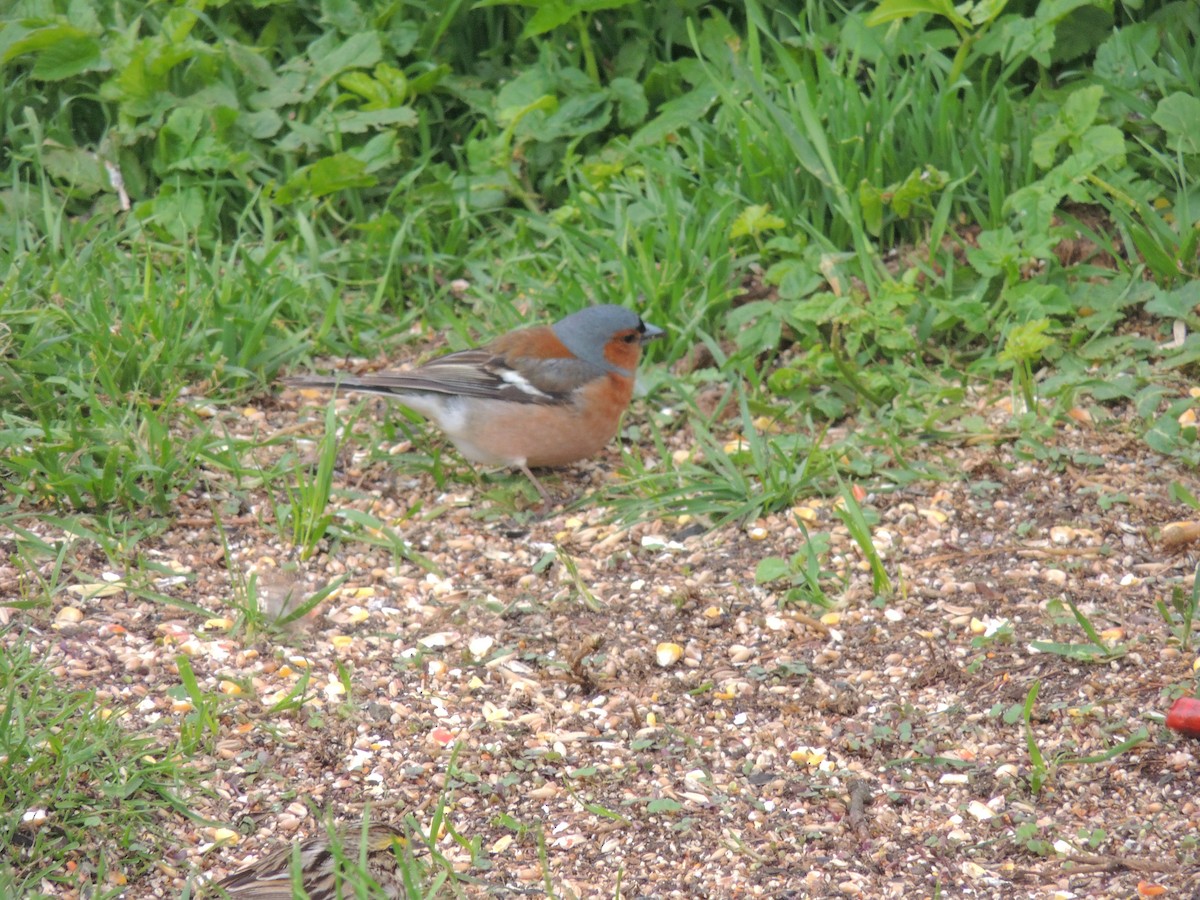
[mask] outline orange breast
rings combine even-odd
[[[447,433],[467,458],[488,464],[509,465],[525,464],[531,467],[552,467],[568,465],[596,454],[608,444],[616,433],[621,416],[632,398],[633,380],[614,374],[610,374],[581,389],[576,403],[560,406],[487,402],[476,405],[467,427],[457,434]]]

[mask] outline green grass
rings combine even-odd
[[[0,838],[8,852],[0,858],[0,885],[8,884],[14,896],[32,896],[44,882],[78,889],[89,884],[103,896],[115,896],[106,866],[118,865],[118,873],[131,880],[157,863],[161,852],[147,837],[164,834],[165,818],[188,816],[187,794],[199,788],[199,773],[184,764],[180,739],[167,730],[130,727],[124,719],[133,713],[121,702],[93,691],[70,688],[31,652],[30,644],[12,632],[3,635],[7,652],[0,654],[0,822]],[[96,855],[95,835],[108,842],[110,853]],[[62,868],[69,859],[72,871]]]
[[[967,15],[936,4],[729,3],[599,4],[555,18],[518,3],[225,4],[203,11],[114,0],[84,15],[77,3],[23,0],[0,26],[5,91],[0,106],[0,476],[0,547],[25,577],[14,607],[48,608],[88,551],[123,573],[136,597],[166,604],[150,551],[187,503],[203,505],[218,529],[246,508],[302,557],[349,545],[424,564],[395,519],[340,507],[353,490],[337,480],[339,449],[452,487],[474,478],[455,455],[423,436],[400,458],[379,449],[420,433],[402,414],[335,425],[330,405],[314,469],[296,457],[294,438],[249,437],[233,426],[242,406],[263,401],[279,373],[333,357],[407,358],[439,341],[458,349],[510,328],[602,301],[632,304],[671,335],[653,346],[641,380],[649,398],[626,428],[621,478],[587,500],[627,523],[668,513],[715,527],[753,519],[859,482],[878,490],[946,474],[915,452],[946,438],[995,438],[975,413],[979,398],[1017,398],[1007,430],[1021,453],[1065,466],[1053,446],[1054,425],[1076,406],[1103,423],[1127,406],[1131,434],[1168,459],[1200,464],[1195,428],[1178,422],[1200,353],[1200,143],[1200,14],[1192,3],[977,6]],[[140,774],[133,817],[174,814],[174,770],[142,762],[143,738],[87,716],[88,695],[48,684],[37,659],[5,664],[4,733],[13,760],[52,733],[62,773],[127,764]],[[38,792],[88,811],[65,823],[130,840],[113,801],[71,795],[63,774],[7,770],[5,838]],[[824,533],[813,533],[799,553],[761,568],[761,581],[786,586],[784,600],[826,605],[837,583]],[[239,630],[273,633],[251,576],[227,553]],[[0,874],[19,893],[70,852],[47,842]],[[851,500],[843,515],[885,596],[891,585],[862,510]],[[1196,590],[1159,609],[1173,640],[1190,647]],[[174,740],[201,748],[216,730],[213,710],[195,696],[197,715]],[[488,490],[505,515],[527,516],[519,487]],[[701,412],[697,396],[722,391],[727,420]],[[699,346],[711,360],[677,375],[669,368]],[[104,164],[119,171],[132,205],[127,212]],[[1063,240],[1091,242],[1082,258],[1060,254]],[[1182,345],[1162,350],[1177,320],[1188,326]]]

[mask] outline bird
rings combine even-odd
[[[530,469],[565,466],[596,454],[615,436],[620,418],[632,399],[636,370],[645,344],[664,335],[664,330],[644,321],[637,313],[618,305],[595,305],[576,312],[551,325],[525,327],[502,334],[481,347],[449,353],[409,370],[380,372],[356,377],[307,375],[284,378],[284,383],[293,387],[342,389],[384,395],[418,412],[442,430],[466,460],[479,464],[512,467],[525,474],[548,504],[549,494]]]
[[[292,867],[298,864],[300,881],[309,900],[330,900],[357,895],[352,887],[362,856],[364,829],[361,822],[342,826],[304,841],[297,847],[289,845],[233,873],[217,883],[217,895],[237,900],[292,900],[296,880]],[[405,843],[402,832],[384,824],[369,824],[365,830],[365,873],[389,900],[402,900],[407,897],[393,847]]]

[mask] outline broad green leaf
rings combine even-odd
[[[663,813],[670,813],[679,812],[683,807],[679,802],[670,798],[662,797],[650,801],[647,806],[647,811],[652,814]]]
[[[1086,157],[1097,167],[1105,167],[1111,169],[1118,169],[1124,165],[1126,151],[1124,135],[1117,127],[1110,125],[1098,125],[1088,129],[1080,141],[1080,153],[1086,153]]]
[[[1042,65],[1050,65],[1052,52],[1055,45],[1054,26],[1023,17],[1008,16],[1003,19],[984,34],[977,44],[978,52],[987,55],[998,55],[1006,64],[1031,58]]]
[[[147,73],[156,80],[165,77],[176,67],[197,57],[216,57],[222,55],[215,48],[196,40],[187,40],[177,43],[166,42],[159,36],[150,41],[152,45],[145,61]],[[162,89],[161,83],[157,83],[154,89],[161,93]]]
[[[790,577],[791,571],[788,561],[780,557],[770,556],[760,561],[756,568],[755,575],[755,583],[759,585]]]
[[[194,106],[174,108],[160,130],[158,137],[158,156],[169,163],[186,156],[198,139],[205,128],[206,114],[204,110]]]
[[[57,24],[28,31],[19,38],[9,44],[0,61],[7,63],[25,54],[44,52],[65,41],[78,41],[92,37],[90,33],[80,28],[64,24]]]
[[[765,231],[779,229],[785,227],[786,223],[784,219],[769,212],[769,204],[747,206],[736,218],[730,228],[730,238],[734,239],[745,236],[757,236]]]
[[[348,72],[338,78],[338,85],[366,100],[363,109],[368,110],[398,107],[402,104],[407,93],[407,80],[404,73],[392,66],[382,63],[375,67],[370,74],[362,71],[354,71]]]
[[[527,39],[540,36],[586,13],[615,9],[630,5],[637,0],[540,0],[535,3],[525,3],[521,5],[536,6],[537,11],[523,29],[522,36]]]
[[[283,120],[275,110],[268,109],[257,112],[249,112],[243,111],[238,117],[237,126],[242,132],[256,140],[265,140],[271,138],[278,133],[283,126]]]
[[[1060,200],[1065,190],[1057,185],[1035,182],[1012,193],[1004,202],[1004,212],[1019,217],[1023,235],[1048,235]]]
[[[208,208],[205,192],[199,188],[189,187],[177,191],[165,186],[156,196],[149,200],[135,205],[134,210],[136,216],[141,220],[151,222],[179,239],[195,233],[205,216]]]
[[[800,371],[794,368],[783,366],[772,371],[767,380],[769,388],[776,397],[783,397],[791,394],[806,383],[806,378]],[[756,572],[756,583],[763,583],[759,578],[759,574],[762,570],[761,563]]]
[[[372,74],[379,83],[385,86],[394,103],[398,103],[404,99],[408,90],[408,81],[403,71],[391,65],[385,63],[380,63],[373,70]]]
[[[366,69],[374,66],[382,59],[382,48],[377,34],[373,32],[365,32],[354,35],[340,44],[336,43],[336,33],[330,31],[309,46],[308,54],[312,61],[317,74],[323,80],[330,79],[349,69]]]
[[[102,34],[104,26],[100,22],[98,13],[106,10],[104,6],[95,2],[95,0],[67,0],[65,19],[73,25],[85,29],[98,36]],[[46,6],[53,5],[47,2]]]
[[[41,156],[43,164],[48,172],[55,178],[71,186],[73,190],[90,195],[111,189],[110,179],[101,159],[94,153],[83,149],[53,145],[49,145],[43,148]]]
[[[1110,37],[1114,29],[1112,12],[1098,7],[1094,0],[1086,0],[1083,4],[1057,21],[1052,22],[1040,16],[1046,4],[1039,6],[1038,25],[1042,28],[1053,33],[1055,37],[1051,62],[1057,64],[1082,58],[1090,59],[1096,48]]]
[[[421,29],[415,22],[403,20],[399,17],[394,17],[385,34],[387,44],[396,58],[401,58],[409,55],[417,45],[421,37]]]
[[[608,86],[608,90],[617,103],[618,122],[621,127],[627,129],[639,124],[644,121],[648,112],[648,103],[642,85],[630,78],[619,77],[613,79]]]
[[[351,34],[363,30],[364,24],[364,8],[357,0],[320,0],[319,8],[322,20],[334,26],[336,30],[344,34]]]
[[[902,219],[908,218],[913,207],[925,202],[925,209],[930,207],[929,198],[944,188],[949,178],[948,174],[930,165],[926,165],[915,170],[900,184],[892,188],[891,206]]]
[[[866,22],[870,26],[880,25],[898,19],[905,19],[921,14],[930,14],[945,17],[958,26],[965,27],[969,24],[968,20],[960,14],[949,0],[883,0],[867,18]]]
[[[1075,135],[1082,135],[1094,122],[1099,110],[1099,105],[1104,95],[1104,88],[1098,84],[1074,90],[1064,103],[1060,118],[1064,125]]]
[[[1051,324],[1050,319],[1040,319],[1019,324],[1012,328],[1006,336],[1004,346],[999,356],[1000,361],[1015,365],[1020,363],[1037,361],[1043,357],[1046,351],[1055,343],[1054,339],[1045,333]]]
[[[277,75],[275,69],[268,60],[264,58],[263,54],[254,52],[252,48],[237,43],[231,42],[225,45],[229,61],[235,65],[238,72],[247,78],[252,85],[261,89],[273,86],[287,75]]]
[[[861,311],[859,300],[851,292],[840,295],[827,291],[811,295],[795,305],[791,312],[794,319],[798,321],[826,324],[842,320],[848,316],[860,315]]]
[[[884,205],[883,198],[884,194],[883,190],[870,183],[866,178],[860,182],[858,194],[860,207],[862,211],[865,226],[872,235],[877,237],[881,234]]]
[[[169,11],[163,19],[161,31],[169,43],[180,43],[188,39],[198,18],[197,14],[187,7],[178,7]]]
[[[1050,169],[1054,164],[1058,147],[1069,138],[1070,132],[1064,124],[1056,121],[1034,136],[1031,146],[1031,157],[1036,166],[1042,169]]]
[[[276,193],[278,203],[288,203],[298,199],[313,199],[346,189],[373,186],[377,180],[366,172],[366,164],[347,153],[340,153],[325,158],[316,163],[299,169]]]
[[[640,1],[638,0],[575,0],[577,7],[582,10],[588,12],[597,12],[617,9],[632,5]]]
[[[1063,288],[1058,285],[1027,280],[1011,285],[1005,295],[1005,300],[1016,321],[1026,321],[1047,317],[1069,317],[1074,311],[1074,306]]]
[[[1175,92],[1161,100],[1152,116],[1153,121],[1161,127],[1168,136],[1168,146],[1172,149],[1188,154],[1200,153],[1200,99],[1190,94]]]
[[[978,27],[993,21],[1002,13],[1008,4],[1008,0],[977,0],[969,9],[969,18],[973,26]]]
[[[443,83],[451,73],[449,65],[441,64],[409,79],[407,86],[407,96],[414,97],[428,93]]]
[[[1145,312],[1171,319],[1185,319],[1194,316],[1200,304],[1200,280],[1192,280],[1173,290],[1158,291],[1157,296],[1145,304]]]
[[[541,68],[530,68],[504,84],[496,93],[493,103],[496,122],[501,125],[507,125],[534,105],[542,103],[547,96],[556,102],[554,87],[548,74]]]
[[[554,140],[563,137],[572,138],[599,131],[606,126],[610,118],[609,96],[606,91],[600,90],[584,95],[570,96],[563,100],[551,114],[540,120],[532,119],[523,122],[519,132],[525,137],[543,141]]]
[[[1057,23],[1078,8],[1090,6],[1103,5],[1095,0],[1042,0],[1037,6],[1035,14],[1037,19],[1044,22]]]
[[[981,275],[987,278],[1002,274],[1011,283],[1015,283],[1019,278],[1019,263],[1022,255],[1020,245],[1012,229],[1005,226],[999,229],[994,229],[981,232],[977,238],[978,247],[969,250],[967,256],[972,267]]]
[[[406,105],[400,107],[336,113],[331,117],[340,132],[351,134],[364,133],[390,127],[415,127],[419,121],[416,111]]]
[[[337,80],[339,86],[367,101],[367,106],[381,107],[387,104],[388,98],[386,88],[364,71],[353,71],[340,76]]]
[[[86,71],[110,68],[102,59],[100,46],[97,40],[89,36],[73,38],[69,37],[59,41],[39,54],[33,67],[32,74],[34,78],[49,81],[64,80]]]
[[[526,24],[522,32],[522,37],[527,39],[543,35],[572,20],[580,12],[565,0],[551,0],[539,6],[534,16]]]
[[[399,142],[396,131],[390,130],[384,130],[374,135],[363,145],[348,152],[365,164],[365,172],[372,173],[380,171],[388,167],[396,165],[400,160]]]
[[[658,115],[636,132],[629,140],[632,148],[655,145],[667,139],[673,134],[699,122],[707,115],[717,98],[717,89],[707,85],[696,88],[688,93],[665,103],[660,107]]]
[[[767,283],[777,285],[781,299],[796,300],[807,296],[819,290],[825,283],[825,278],[814,263],[806,259],[791,257],[780,261],[768,269],[764,279]]]
[[[1172,76],[1155,63],[1160,49],[1159,29],[1150,21],[1127,25],[1116,31],[1096,51],[1093,67],[1093,73],[1095,77],[1115,90],[1130,92],[1141,90],[1144,86],[1166,83]]]

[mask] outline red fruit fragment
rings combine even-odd
[[[436,743],[442,746],[446,746],[454,740],[454,733],[443,727],[439,726],[434,728],[430,734],[430,738]]]
[[[1200,699],[1185,697],[1181,697],[1174,702],[1166,718],[1167,727],[1190,737],[1200,738]]]

